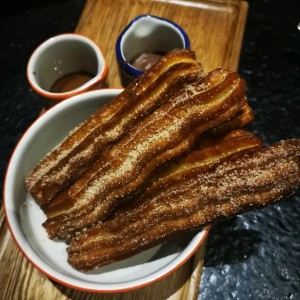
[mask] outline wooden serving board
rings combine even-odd
[[[76,32],[84,35],[95,41],[101,49],[109,67],[109,72],[107,83],[109,87],[121,87],[115,55],[115,43],[118,35],[122,30],[132,19],[141,14],[150,14],[170,19],[182,26],[189,36],[192,50],[196,52],[197,57],[202,63],[206,72],[218,67],[223,67],[232,70],[237,70],[248,6],[247,2],[235,0],[217,0],[211,1],[191,0],[87,0],[86,4],[79,21]],[[2,208],[0,214],[0,299],[10,300],[35,299],[41,300],[56,299],[83,299],[124,300],[171,299],[175,300],[184,299],[197,299],[205,252],[206,241],[190,259],[176,271],[160,281],[140,289],[129,292],[116,294],[97,294],[82,292],[65,287],[52,281],[38,271],[24,258],[12,239],[6,224]]]
[[[235,71],[238,66],[239,57],[248,7],[247,2],[235,0],[217,0],[213,1],[193,0],[105,0],[99,1],[95,0],[88,0],[77,27],[76,32],[84,35],[96,42],[101,49],[109,67],[108,86],[116,88],[121,86],[115,52],[115,44],[119,34],[130,21],[139,15],[144,14],[151,14],[169,19],[180,25],[186,32],[190,39],[191,45],[191,49],[195,51],[198,59],[203,65],[206,72],[218,67],[223,67]]]

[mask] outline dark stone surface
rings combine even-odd
[[[295,299],[300,299],[300,191],[298,190],[293,196],[270,207],[244,214],[235,218],[213,226],[210,233],[199,295],[199,300],[227,299]],[[265,0],[258,1],[250,0],[249,11],[239,69],[240,76],[247,80],[249,101],[254,110],[256,120],[250,127],[263,138],[267,145],[280,140],[300,136],[300,31],[296,28],[300,20],[300,2],[296,0],[285,1],[275,0],[271,1]],[[85,2],[81,0],[55,1],[25,1],[21,6],[11,2],[8,9],[0,13],[0,27],[2,39],[0,50],[0,136],[0,185],[2,189],[6,167],[12,152],[19,138],[38,115],[41,108],[37,104],[37,95],[29,88],[26,78],[26,65],[31,52],[43,41],[56,34],[73,31],[75,27]]]
[[[202,279],[200,287],[199,300],[248,299],[278,300],[285,299],[300,299],[300,190],[292,197],[270,207],[244,214],[226,222],[212,226],[208,242]],[[297,28],[300,18],[300,1],[268,1],[249,1],[249,11],[240,62],[239,74],[247,80],[249,102],[255,113],[255,121],[250,127],[263,138],[266,144],[270,144],[282,139],[300,137],[300,32]]]

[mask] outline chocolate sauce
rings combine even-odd
[[[157,62],[163,55],[164,54],[153,52],[144,52],[134,57],[130,62],[131,65],[137,69],[143,71],[145,71],[151,68],[153,64]]]
[[[83,72],[79,72],[77,73],[69,74],[64,76],[56,81],[53,85],[50,90],[50,92],[55,93],[62,93],[70,91],[75,89],[81,86],[93,78],[93,76],[87,73]]]

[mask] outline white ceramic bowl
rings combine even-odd
[[[72,268],[67,262],[66,243],[49,240],[41,224],[46,218],[43,212],[30,195],[26,192],[24,180],[28,173],[39,161],[49,151],[57,144],[76,126],[94,111],[119,93],[121,89],[108,89],[88,92],[63,101],[49,110],[43,115],[28,129],[19,142],[12,155],[6,175],[4,189],[4,208],[9,228],[16,243],[26,258],[38,269],[52,279],[66,286],[85,291],[94,292],[120,292],[135,289],[147,285],[168,275],[188,260],[201,244],[208,232],[208,227],[196,234],[165,244],[157,246],[125,260],[103,267],[96,271],[86,273],[82,273]]]
[[[33,52],[28,62],[27,69],[27,79],[32,89],[43,98],[41,102],[48,108],[63,100],[88,91],[96,89],[103,85],[107,77],[108,71],[108,67],[101,50],[95,42],[88,38],[82,35],[74,33],[66,33],[51,37],[38,46]],[[61,92],[55,92],[51,91],[51,87],[60,79],[67,75],[78,74],[82,73],[89,74],[90,79],[84,83],[76,83],[72,90]]]

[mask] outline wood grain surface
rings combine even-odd
[[[247,11],[247,3],[243,1],[198,1],[194,0],[188,1],[172,0],[125,0],[88,0],[77,27],[76,32],[84,35],[96,42],[101,49],[108,64],[109,70],[108,80],[107,84],[111,87],[121,87],[115,52],[115,44],[119,34],[132,19],[142,14],[150,14],[169,19],[180,25],[186,32],[190,39],[191,45],[191,49],[195,51],[198,59],[203,65],[206,72],[218,67],[223,67],[236,71],[238,64]],[[108,20],[113,20],[110,25]]]
[[[196,1],[164,0],[88,0],[77,25],[76,32],[84,35],[95,41],[101,49],[109,67],[109,73],[107,83],[109,87],[121,87],[115,55],[115,42],[119,33],[132,19],[141,14],[151,14],[170,19],[182,26],[188,34],[191,42],[191,47],[196,53],[198,60],[202,62],[207,72],[217,67],[223,67],[232,70],[237,70],[248,6],[247,2],[235,0]],[[49,279],[30,264],[21,253],[12,239],[6,224],[2,208],[0,214],[0,299],[10,300],[35,299],[41,300],[62,299],[86,299],[120,300],[161,299],[196,299],[199,291],[199,286],[205,253],[206,241],[192,257],[180,268],[162,280],[140,289],[126,293],[112,294],[99,294],[82,292],[65,287]]]

